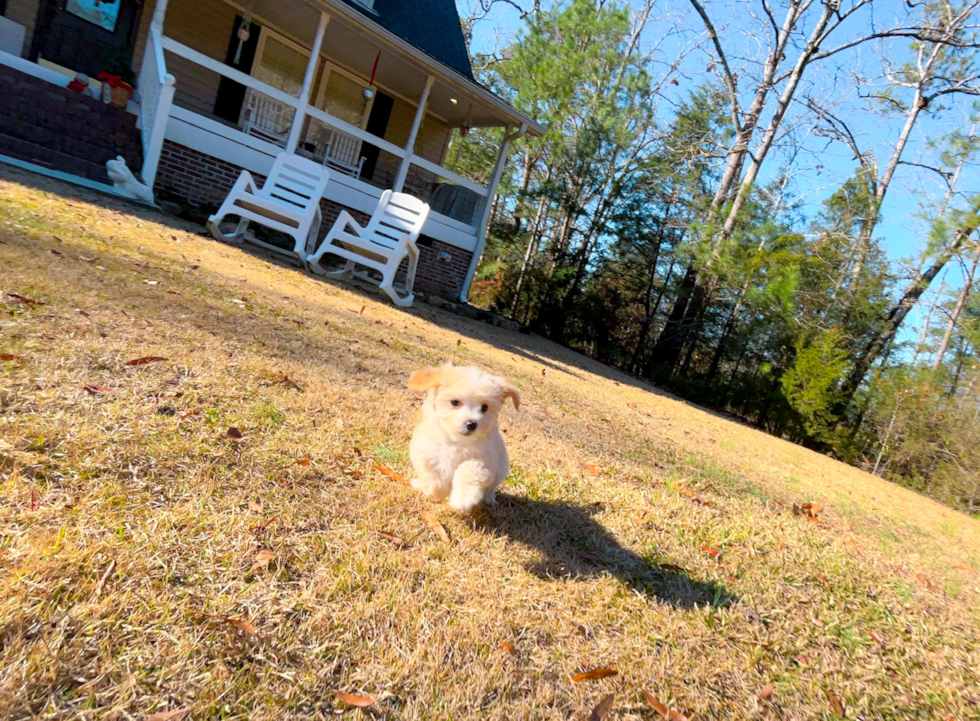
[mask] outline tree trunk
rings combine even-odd
[[[933,371],[938,369],[946,352],[949,342],[964,308],[973,284],[978,265],[980,261],[980,245],[978,245],[977,252],[964,280],[964,285],[960,292],[937,351],[932,366]]]
[[[692,262],[687,269],[678,291],[678,295],[672,308],[665,325],[658,338],[653,350],[653,359],[669,373],[673,372],[681,353],[683,340],[681,332],[691,295],[696,285],[697,272]]]
[[[980,213],[980,196],[974,202],[964,226],[957,230],[951,244],[941,252],[932,265],[926,271],[921,273],[909,284],[898,303],[894,305],[885,318],[881,330],[869,343],[865,350],[859,358],[841,388],[841,397],[842,407],[848,405],[871,367],[882,351],[894,337],[905,318],[949,260],[959,252],[980,223],[977,213]]]

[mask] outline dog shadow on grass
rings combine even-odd
[[[623,547],[605,527],[593,517],[601,511],[601,505],[579,506],[556,500],[536,500],[521,496],[498,494],[496,506],[483,506],[472,519],[475,527],[484,532],[503,537],[537,550],[541,556],[540,560],[525,567],[531,574],[543,580],[563,582],[609,574],[644,596],[680,609],[688,609],[708,605],[719,607],[737,603],[738,599],[723,586],[713,582],[693,579],[683,568],[661,566]]]

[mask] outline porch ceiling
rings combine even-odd
[[[312,45],[321,9],[331,15],[322,46],[322,56],[361,77],[367,85],[375,59],[380,54],[375,83],[415,104],[420,98],[428,75],[434,75],[436,80],[430,92],[428,109],[451,126],[495,127],[528,122],[529,132],[539,134],[544,131],[538,125],[483,88],[472,83],[453,70],[410,48],[399,47],[380,26],[374,27],[364,14],[345,5],[322,0],[255,0],[252,10],[257,18],[307,47]]]

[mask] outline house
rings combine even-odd
[[[324,233],[342,208],[364,220],[387,187],[408,192],[430,203],[431,213],[421,234],[418,287],[465,300],[484,243],[494,196],[512,140],[525,134],[540,135],[543,128],[474,80],[454,0],[36,0],[0,0],[0,160],[95,184],[105,183],[104,162],[121,154],[160,199],[217,207],[243,167],[262,179],[283,147],[329,165],[332,175],[322,201]],[[487,178],[464,177],[449,169],[448,148],[475,127],[504,128],[495,168]],[[66,89],[79,71],[95,79],[110,53],[132,51],[136,90],[129,103],[101,103],[96,80],[83,93]]]

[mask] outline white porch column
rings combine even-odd
[[[525,122],[516,132],[510,133],[508,125],[487,190],[487,194],[477,233],[477,242],[460,293],[460,302],[467,303],[469,290],[486,244],[486,237],[495,195],[508,158],[512,141],[524,135],[528,129]]]
[[[317,29],[299,97],[299,103],[295,110],[285,148],[287,152],[295,152],[299,142],[309,102],[310,95],[315,77],[325,30],[330,18],[329,14],[321,12]]]
[[[163,25],[168,3],[168,0],[157,0],[151,21],[150,29],[162,34],[163,29]]]
[[[406,146],[406,153],[401,163],[393,185],[393,190],[397,192],[402,192],[403,188],[414,153],[414,149],[418,131],[423,120],[431,88],[434,82],[434,76],[427,76],[426,82],[417,110]]]

